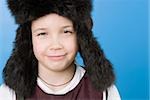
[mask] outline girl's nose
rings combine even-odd
[[[54,38],[50,40],[51,42],[49,46],[49,49],[52,50],[58,50],[63,48],[62,44],[59,38]]]

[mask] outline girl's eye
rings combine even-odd
[[[44,33],[40,33],[36,35],[38,36],[43,36],[47,34],[43,32]]]
[[[64,33],[71,34],[74,32],[69,30],[64,30]]]

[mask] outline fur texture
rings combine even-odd
[[[32,47],[31,26],[32,21],[35,20],[40,17],[50,13],[56,13],[69,19],[73,22],[75,30],[76,29],[79,48],[79,52],[81,56],[82,57],[88,74],[93,84],[93,85],[97,90],[102,91],[108,88],[114,82],[115,78],[115,77],[112,66],[108,59],[107,60],[103,52],[103,51],[96,40],[93,35],[92,30],[93,23],[91,17],[92,5],[92,1],[90,0],[8,0],[8,7],[9,7],[12,14],[15,18],[17,23],[21,26],[17,29],[17,33],[16,38],[14,44],[14,48],[10,57],[3,71],[3,76],[4,82],[18,94],[25,97],[29,97],[34,93],[34,89],[36,85],[36,81],[38,73],[38,70],[37,61],[33,53]]]

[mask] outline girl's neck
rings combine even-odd
[[[74,63],[72,64],[68,67],[62,71],[57,71],[59,72],[53,71],[52,71],[49,69],[43,66],[39,65],[39,77],[43,83],[47,85],[48,87],[54,91],[60,90],[61,89],[65,87],[72,79],[74,75],[75,71],[75,67]]]

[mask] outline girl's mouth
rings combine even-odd
[[[55,61],[63,60],[64,59],[66,55],[51,55],[47,57],[50,58],[48,59]]]

